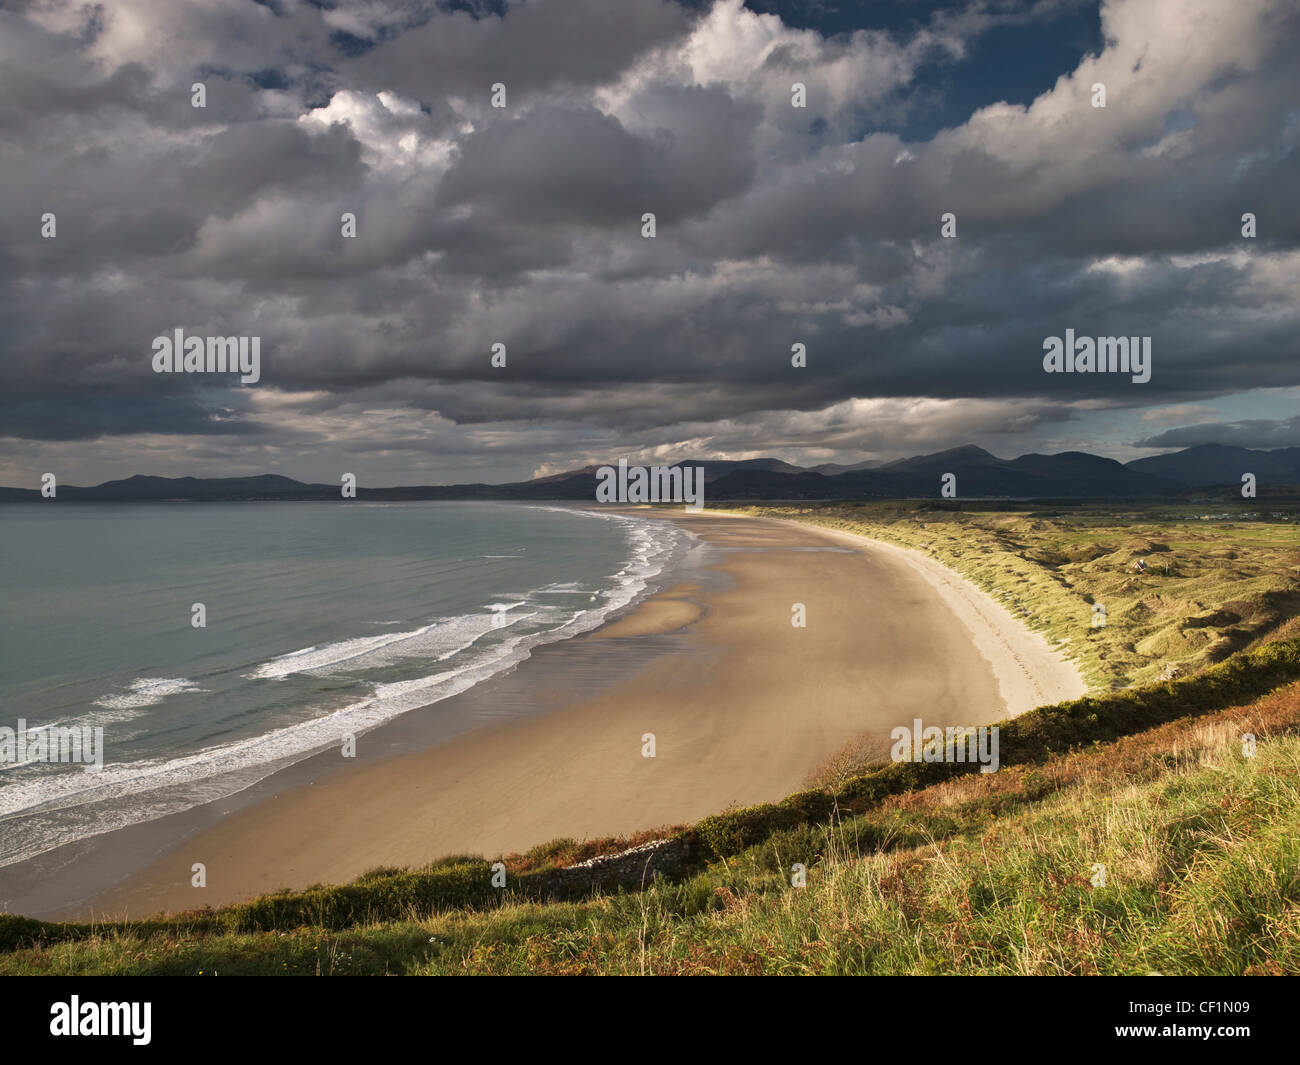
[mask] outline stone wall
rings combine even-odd
[[[607,889],[619,886],[635,890],[647,885],[657,876],[677,878],[688,870],[692,857],[692,846],[684,839],[653,840],[613,855],[599,856],[563,869],[550,870],[540,877],[542,890],[547,894],[560,897],[588,892],[597,887]]]

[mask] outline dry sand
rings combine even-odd
[[[593,697],[565,700],[563,691],[538,691],[539,702],[561,708],[526,719],[476,731],[437,747],[338,771],[310,785],[288,789],[207,829],[84,909],[81,914],[131,915],[219,904],[277,888],[346,881],[377,865],[418,865],[447,854],[472,853],[494,858],[559,837],[597,838],[690,821],[728,807],[778,799],[804,786],[812,770],[863,733],[885,736],[895,724],[978,725],[1083,692],[1078,672],[992,599],[920,553],[796,523],[719,514],[657,511],[722,551],[710,580],[675,586],[586,639],[597,654],[616,645],[623,651],[668,630],[685,631],[684,650],[648,656],[646,665]],[[191,864],[206,864],[208,887],[191,888]],[[806,607],[807,628],[792,627],[792,606]],[[656,757],[641,756],[645,733],[655,734]]]
[[[914,567],[966,627],[977,650],[989,664],[997,680],[1007,716],[1015,716],[1037,707],[1084,696],[1087,687],[1076,666],[1040,633],[1031,630],[996,599],[954,571],[920,551],[842,531],[826,529],[825,534],[838,541],[898,559]]]

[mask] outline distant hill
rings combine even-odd
[[[1125,463],[1077,451],[1052,455],[1030,454],[1006,461],[977,446],[969,445],[881,464],[871,461],[851,465],[827,464],[805,469],[774,458],[743,460],[681,460],[673,466],[703,466],[707,500],[817,500],[851,498],[937,498],[942,474],[955,474],[958,498],[1174,498],[1196,490],[1239,488],[1243,472],[1255,473],[1260,486],[1300,485],[1300,446],[1266,451],[1211,444]],[[278,475],[225,478],[171,478],[138,475],[89,487],[59,485],[57,499],[81,502],[276,500],[323,500],[339,498],[340,485],[307,483]],[[510,483],[374,487],[360,483],[357,497],[377,500],[595,500],[597,465],[535,479]],[[0,488],[0,502],[41,500],[37,489]]]
[[[1242,473],[1253,473],[1260,483],[1300,484],[1300,446],[1269,451],[1256,450],[1216,444],[1194,446],[1178,452],[1131,461],[1128,465],[1129,469],[1175,481],[1186,487],[1196,488],[1227,484],[1241,485]]]
[[[883,465],[879,460],[867,460],[860,463],[847,465],[843,464],[828,463],[809,468],[809,472],[817,473],[826,476],[832,476],[847,472],[855,472],[860,470],[877,468]]]
[[[811,471],[771,457],[739,461],[688,459],[678,460],[671,465],[680,467],[702,466],[705,470],[705,483],[711,482],[734,473],[773,473],[779,475],[802,475]]]
[[[952,472],[956,468],[970,469],[976,467],[1004,465],[1003,461],[976,445],[967,445],[939,452],[885,463],[880,469],[901,473],[938,476],[946,472]]]

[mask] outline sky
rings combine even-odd
[[[1207,441],[1263,448],[1300,445],[1300,0],[454,0],[2,0],[0,29],[0,484],[37,488],[45,471],[72,485],[140,474],[213,477],[273,473],[330,484],[345,471],[372,485],[517,481],[599,462],[774,457],[801,465],[885,460],[975,443],[1002,457],[1080,449],[1125,461]],[[180,327],[187,335],[260,337],[261,375],[255,384],[228,373],[155,373],[154,340]],[[1074,335],[1151,337],[1151,375],[1044,372],[1044,341]]]

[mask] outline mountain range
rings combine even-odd
[[[685,459],[672,465],[703,466],[707,500],[807,500],[884,498],[939,498],[941,475],[955,474],[957,498],[1174,498],[1190,490],[1240,486],[1245,472],[1254,474],[1259,485],[1300,485],[1300,447],[1262,450],[1207,444],[1125,463],[1075,450],[1052,455],[1031,454],[1005,461],[973,444],[887,463],[827,464],[806,468],[769,458],[735,461]],[[305,483],[278,475],[225,478],[172,478],[138,475],[89,487],[58,485],[57,498],[75,501],[246,500],[339,499],[340,484]],[[385,500],[594,500],[598,466],[512,483],[409,486],[380,488],[358,484],[358,498]],[[39,489],[0,488],[0,502],[41,500]]]

